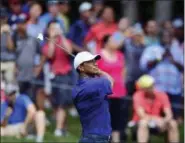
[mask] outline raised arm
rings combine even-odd
[[[110,82],[111,83],[111,87],[113,87],[114,83],[114,79],[107,73],[101,70],[99,72],[99,76],[103,76],[107,78]]]

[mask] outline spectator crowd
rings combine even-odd
[[[60,137],[68,135],[66,120],[68,110],[75,117],[77,113],[73,106],[71,94],[71,89],[78,79],[78,76],[73,67],[73,58],[55,44],[63,46],[70,53],[76,54],[82,51],[88,51],[94,54],[100,54],[101,58],[97,63],[100,69],[110,74],[115,81],[113,88],[113,95],[109,96],[112,130],[112,142],[118,142],[126,140],[126,131],[127,125],[136,127],[136,139],[140,142],[147,142],[149,139],[149,130],[155,128],[159,133],[164,132],[168,132],[168,140],[171,142],[179,142],[179,137],[178,124],[182,122],[183,115],[183,111],[173,105],[182,105],[184,100],[183,90],[184,86],[183,80],[184,74],[184,23],[182,19],[167,20],[160,23],[153,19],[149,20],[144,24],[137,22],[133,24],[130,22],[129,17],[123,17],[116,21],[115,18],[115,12],[112,7],[104,5],[103,0],[94,0],[93,3],[85,2],[81,3],[78,10],[80,17],[74,23],[70,23],[68,15],[70,8],[69,0],[50,0],[46,2],[47,12],[44,12],[42,5],[36,1],[32,0],[27,0],[24,4],[19,0],[8,0],[9,8],[5,7],[1,5],[0,11],[1,47],[1,136],[10,136],[23,137],[35,133],[37,142],[43,142],[46,129],[47,118],[45,112],[46,101],[52,104],[53,116],[56,120],[56,126],[54,131],[54,135]],[[130,122],[128,107],[129,106],[128,97],[133,99],[133,117]],[[38,41],[37,37],[40,32],[52,41]]]

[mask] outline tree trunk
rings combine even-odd
[[[160,1],[162,0],[158,0],[156,1],[155,14],[155,20],[156,18],[157,22],[161,22],[165,20],[169,20],[171,19],[172,11],[172,0]]]

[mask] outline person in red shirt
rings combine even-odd
[[[168,131],[168,141],[178,143],[179,141],[179,133],[177,125],[177,123],[173,118],[173,116],[170,103],[167,95],[163,92],[157,91],[157,90],[153,88],[154,84],[154,80],[153,77],[146,75],[141,76],[136,83],[136,85],[138,89],[135,93],[133,97],[133,104],[134,112],[133,121],[137,122],[138,123],[137,136],[137,142],[148,142],[149,136],[149,126],[151,127],[158,128],[156,129],[160,132]],[[160,115],[162,111],[164,113],[164,117]]]
[[[105,7],[102,13],[100,22],[99,22],[91,27],[86,37],[84,43],[85,41],[85,45],[89,45],[87,44],[93,41],[94,43],[95,41],[95,52],[98,53],[99,53],[100,50],[102,46],[102,41],[105,35],[112,35],[117,29],[117,24],[115,22],[114,14],[114,10],[110,7]]]
[[[115,44],[115,40],[112,39],[110,35],[106,35],[103,40],[104,45],[100,52],[101,58],[97,63],[99,68],[109,74],[114,79],[113,94],[109,96],[109,105],[111,117],[112,133],[112,141],[115,142],[120,142],[121,135],[125,136],[124,135],[124,130],[126,126],[127,122],[126,121],[128,117],[128,110],[126,106],[127,103],[125,101],[123,97],[127,96],[126,95],[126,88],[124,82],[124,73],[125,69],[124,56],[118,49],[119,48],[119,44]],[[124,113],[124,115],[121,114]]]
[[[53,42],[66,48],[70,54],[72,52],[72,48],[70,43],[64,36],[58,22],[54,20],[55,21],[51,21],[48,25],[48,34],[49,38],[53,41],[49,41],[44,45],[43,50],[43,54],[47,57],[50,62],[51,69],[52,75],[52,91],[53,95],[52,96],[52,100],[54,107],[56,110],[56,128],[55,133],[54,131],[55,136],[62,136],[66,135],[65,127],[66,113],[65,109],[71,105],[72,103],[71,91],[69,87],[65,85],[71,85],[72,80],[71,78],[72,70],[72,66],[70,62],[70,58],[68,54],[61,48],[55,45]]]

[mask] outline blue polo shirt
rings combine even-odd
[[[82,125],[82,133],[84,136],[88,134],[92,134],[109,136],[110,135],[112,130],[111,127],[111,123],[109,110],[108,95],[112,94],[111,84],[109,80],[104,77],[98,77],[94,78],[84,78],[79,80],[76,86],[73,90],[73,94],[72,95],[74,103],[80,116],[80,120]]]
[[[13,111],[9,118],[8,123],[9,124],[15,124],[24,122],[27,115],[27,109],[30,104],[33,104],[29,97],[26,95],[23,94],[19,95],[17,98],[16,96],[16,100],[15,102]],[[8,102],[6,101],[4,102],[2,102],[1,105],[1,122],[2,122],[5,116],[6,111],[8,107]]]

